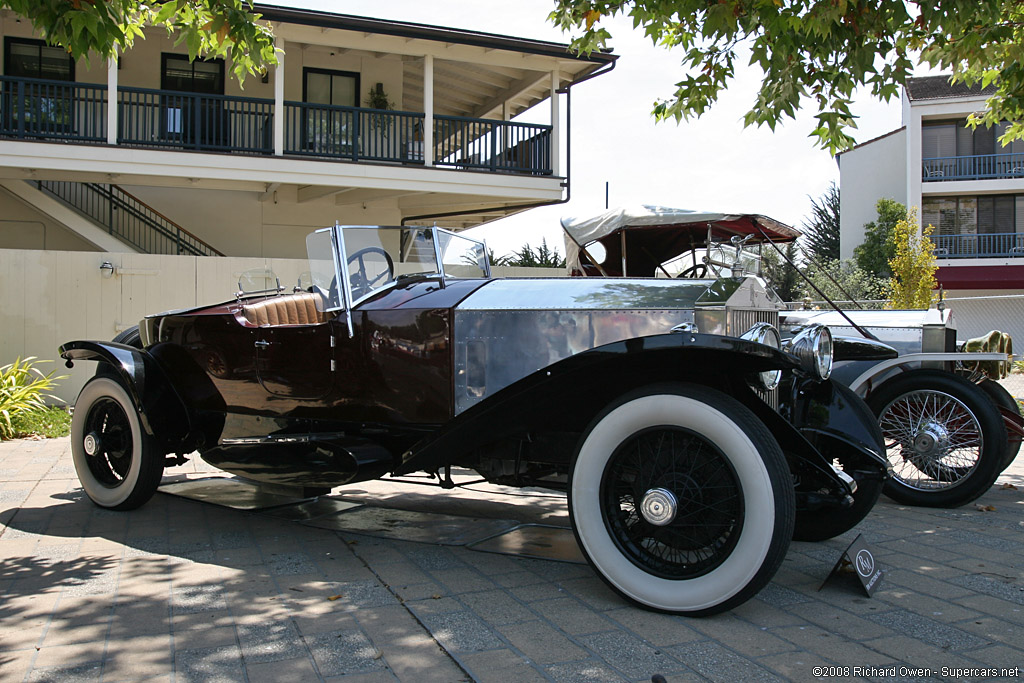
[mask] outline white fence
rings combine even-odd
[[[0,366],[30,355],[57,362],[40,366],[45,372],[54,369],[71,377],[61,382],[55,394],[64,401],[73,402],[82,386],[94,372],[94,363],[80,363],[68,371],[56,355],[62,342],[77,339],[109,340],[150,313],[229,301],[237,289],[239,276],[246,270],[269,268],[289,288],[308,267],[304,259],[205,257],[110,253],[21,250],[0,250]],[[560,276],[565,270],[526,268],[494,268],[496,277]],[[105,261],[114,266],[114,273],[100,269]]]

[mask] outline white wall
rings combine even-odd
[[[77,339],[110,340],[120,331],[138,323],[145,315],[173,309],[211,304],[233,299],[240,273],[248,269],[270,268],[288,288],[308,266],[305,259],[231,258],[16,249],[0,249],[0,366],[20,357],[35,356],[41,359],[58,360],[57,347],[64,342]],[[41,366],[46,371],[57,369],[59,374],[70,374],[54,394],[72,404],[85,381],[94,374],[94,363],[79,363],[71,371],[58,362]],[[564,276],[564,269],[494,268],[497,277]],[[105,260],[117,267],[118,274],[105,279],[99,267]]]
[[[842,259],[853,258],[853,249],[864,241],[864,225],[875,220],[877,216],[876,205],[879,199],[888,198],[906,204],[906,180],[907,176],[906,149],[907,134],[904,129],[857,147],[842,154],[840,160],[840,255]]]

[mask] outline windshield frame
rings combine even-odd
[[[403,226],[343,225],[336,222],[334,226],[322,228],[313,232],[310,236],[329,231],[332,251],[333,277],[342,284],[336,305],[331,306],[330,296],[325,303],[325,310],[346,312],[349,328],[352,334],[351,311],[358,305],[385,290],[395,286],[404,278],[413,277],[438,278],[442,287],[446,287],[450,280],[475,279],[491,279],[491,271],[486,242],[434,226]],[[349,247],[344,236],[349,230],[407,231],[411,234],[417,231],[427,235],[432,244],[433,269],[420,272],[401,274],[395,272],[394,263],[413,263],[402,259],[401,248],[396,252],[383,243],[372,242],[372,247],[386,253],[393,262],[389,264],[392,278],[382,284],[356,296],[352,280],[352,273],[349,267]],[[466,265],[479,267],[480,276],[457,276],[446,271],[441,241],[443,236],[450,245],[453,238],[470,243],[472,250],[477,252],[475,261]],[[327,262],[322,256],[316,258],[306,250],[311,272],[322,270],[315,267],[315,262]],[[422,261],[425,267],[429,261]]]

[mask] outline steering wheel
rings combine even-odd
[[[353,299],[357,299],[373,291],[379,283],[386,282],[394,279],[394,266],[392,257],[381,247],[371,246],[359,250],[350,255],[347,260],[349,268],[349,277],[352,288]],[[370,254],[379,254],[385,258],[387,265],[387,271],[382,271],[372,278],[368,276],[365,257]],[[357,267],[353,269],[354,263],[358,263]]]
[[[692,279],[702,279],[707,277],[709,269],[707,264],[699,263],[683,271],[676,276],[677,278]]]

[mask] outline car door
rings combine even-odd
[[[257,375],[260,383],[266,391],[275,396],[294,399],[319,399],[325,397],[333,387],[335,339],[329,322],[309,325],[295,325],[264,327],[258,329],[255,342]]]

